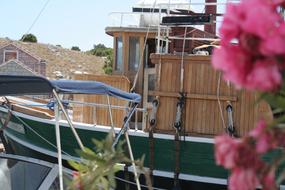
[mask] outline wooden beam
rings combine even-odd
[[[198,94],[186,94],[186,98],[193,99],[210,100],[218,100],[217,96],[216,95]],[[175,92],[168,92],[154,91],[150,91],[149,90],[148,95],[153,96],[171,97],[175,97],[176,98],[180,97],[180,94]],[[218,98],[222,101],[230,101],[234,102],[237,101],[237,97],[235,96],[221,96]]]

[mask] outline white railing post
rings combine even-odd
[[[54,106],[55,118],[55,124],[56,140],[58,156],[58,162],[59,174],[59,178],[60,190],[63,190],[63,178],[62,161],[61,146],[60,129],[59,122],[60,116],[58,103],[56,101]]]

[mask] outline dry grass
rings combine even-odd
[[[103,68],[104,62],[103,58],[87,54],[87,53],[75,51],[55,46],[50,44],[32,43],[23,42],[15,41],[8,39],[4,38],[0,38],[0,47],[4,46],[10,43],[12,43],[30,53],[31,54],[36,56],[42,59],[47,61],[47,67],[46,74],[48,78],[52,79],[56,78],[56,73],[61,73],[63,77],[68,79],[73,78],[74,72],[85,72],[91,74],[104,74]]]

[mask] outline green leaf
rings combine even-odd
[[[273,108],[285,108],[285,96],[279,93],[271,94],[267,93],[263,93],[261,97],[267,101]]]
[[[124,146],[125,142],[120,140],[115,149],[112,147],[113,141],[113,134],[110,132],[104,140],[91,139],[95,146],[95,151],[85,147],[83,151],[77,149],[77,153],[81,156],[82,160],[80,163],[76,162],[70,162],[71,166],[78,170],[80,177],[80,182],[84,187],[84,189],[105,189],[116,188],[116,184],[115,175],[122,167],[117,163],[121,163],[132,164],[131,160],[127,157],[125,153]],[[144,156],[139,160],[134,161],[139,167],[143,168]],[[77,184],[75,182],[71,184]]]

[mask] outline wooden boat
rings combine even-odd
[[[160,94],[160,106],[157,113],[157,124],[152,138],[148,131],[150,127],[148,123],[144,129],[135,129],[135,125],[129,130],[130,140],[135,158],[139,158],[143,155],[146,155],[145,163],[145,167],[151,168],[155,177],[154,186],[168,189],[167,185],[172,184],[178,161],[179,163],[179,178],[183,189],[190,186],[188,182],[201,182],[210,184],[227,185],[227,171],[220,167],[215,165],[213,146],[213,138],[215,134],[224,132],[220,119],[217,98],[215,95],[192,93],[187,93],[186,98],[186,111],[185,115],[186,119],[185,130],[180,137],[179,149],[176,148],[175,129],[171,126],[175,117],[175,111],[170,111],[176,109],[177,98],[180,93],[173,91],[167,92],[155,91],[151,93]],[[12,115],[4,129],[4,135],[8,145],[9,146],[5,148],[15,154],[38,158],[48,160],[55,162],[57,158],[56,136],[55,133],[56,119],[52,111],[45,107],[47,103],[39,103],[32,101],[27,98],[19,98],[7,97],[10,103],[8,108],[4,99],[0,108],[0,116],[3,126],[7,120],[9,112]],[[254,93],[231,89],[229,92],[234,95],[223,94],[220,98],[224,109],[227,107],[227,101],[231,101],[234,109],[233,119],[236,130],[236,134],[240,136],[248,130],[252,128],[259,114],[263,114],[271,110],[265,103],[261,103],[257,109],[254,103],[256,97]],[[105,137],[112,127],[105,125],[101,125],[98,119],[97,124],[77,122],[72,122],[84,145],[93,149],[92,138],[101,139]],[[72,159],[79,159],[75,150],[80,148],[66,120],[59,120],[61,135],[62,158],[65,160]],[[189,68],[196,66],[199,73],[199,66],[207,68],[209,72],[216,72],[211,69],[210,64],[189,63]],[[83,119],[88,111],[86,104],[83,108],[80,106],[72,110],[78,116],[78,110],[85,110],[82,112]],[[97,109],[96,115],[109,115]],[[121,130],[119,127],[114,127],[115,133],[118,134]],[[207,89],[211,79],[205,82],[204,88]],[[203,58],[197,56],[188,58],[198,60]],[[227,120],[227,112],[224,110],[224,119]],[[95,99],[100,97],[83,97],[84,98]],[[160,183],[162,177],[167,183]],[[224,89],[227,84],[221,82]],[[143,112],[150,114],[152,110],[148,110],[148,112]],[[133,167],[129,167],[128,170],[132,171]],[[179,161],[176,160],[179,152]],[[213,117],[213,121],[208,119]],[[173,64],[168,63],[170,67]],[[196,112],[190,111],[190,108]],[[119,125],[114,122],[115,126]],[[7,111],[11,108],[11,112]]]
[[[183,24],[182,28],[176,25],[167,29],[154,27],[111,26],[106,28],[106,33],[114,37],[115,62],[112,76],[79,75],[75,76],[76,80],[100,81],[111,85],[125,91],[134,90],[143,96],[140,108],[135,108],[135,113],[129,124],[130,128],[128,132],[135,159],[145,155],[145,167],[149,168],[154,176],[153,186],[168,189],[172,187],[186,189],[195,188],[196,183],[204,183],[198,185],[210,185],[212,189],[220,189],[227,184],[228,172],[215,164],[213,140],[214,136],[226,132],[232,136],[241,137],[251,130],[261,116],[271,121],[273,117],[270,106],[264,102],[257,102],[259,96],[255,93],[235,89],[233,85],[226,81],[222,80],[221,73],[212,69],[210,62],[211,56],[189,54],[193,48],[203,44],[210,44],[209,38],[215,38],[215,35]],[[11,118],[4,130],[4,134],[8,147],[16,154],[24,155],[46,159],[56,160],[57,154],[55,129],[56,119],[55,114],[45,107],[46,102],[37,103],[27,97],[21,98],[8,98],[11,105]],[[92,95],[75,95],[68,101],[74,105],[70,112],[73,119],[73,124],[84,146],[93,147],[91,138],[103,139],[113,126],[116,134],[120,133],[126,113],[127,102],[104,96]],[[80,148],[70,129],[66,120],[59,120],[61,135],[62,157],[64,160],[71,159],[79,159],[75,150]],[[6,122],[8,112],[7,101],[3,100],[0,109],[2,124]],[[165,43],[161,36],[155,37],[163,30],[175,37]],[[181,39],[174,36],[187,33],[186,37],[194,41],[187,41],[188,45],[182,45]],[[126,171],[133,171],[134,167],[126,167]],[[156,17],[160,17],[161,11],[156,11]],[[191,33],[194,28],[197,33]],[[201,39],[206,36],[206,40]],[[163,48],[167,52],[162,52]]]

